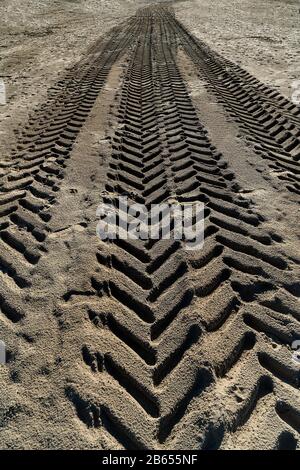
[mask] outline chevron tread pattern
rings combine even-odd
[[[213,145],[199,120],[176,61],[177,44],[182,41],[195,61],[200,47],[178,23],[168,8],[141,9],[134,20],[141,22],[141,34],[135,45],[123,80],[118,115],[119,125],[112,142],[112,153],[107,173],[105,202],[116,201],[119,196],[126,196],[130,204],[141,203],[150,208],[151,204],[176,200],[179,204],[201,200],[205,205],[205,242],[202,250],[187,252],[181,242],[173,240],[126,240],[100,241],[96,256],[98,267],[90,281],[94,297],[85,302],[90,323],[81,353],[85,379],[89,382],[92,391],[86,391],[75,384],[67,388],[66,393],[81,421],[90,429],[97,429],[112,439],[116,448],[137,449],[199,448],[210,449],[234,447],[235,435],[238,443],[244,429],[265,433],[273,420],[280,431],[272,444],[277,449],[296,447],[299,439],[299,400],[294,392],[299,386],[299,371],[290,361],[290,343],[300,336],[299,286],[295,281],[295,263],[287,260],[277,238],[264,230],[262,217],[241,193],[223,157]],[[260,111],[245,99],[239,86],[234,90],[225,82],[222,98],[227,95],[233,109],[238,100],[240,116],[244,113],[251,122],[251,134],[264,145],[270,145],[285,153],[291,169],[297,168],[296,159],[292,157],[286,141],[268,131],[260,137],[252,125]],[[275,111],[269,106],[270,96],[267,90],[254,83],[246,89],[250,100],[256,92],[273,120]],[[298,118],[297,110],[276,98],[276,112],[283,106],[285,119],[294,125]],[[219,69],[206,62],[207,74],[213,80]],[[248,76],[232,66],[232,72],[246,80]],[[296,189],[296,173],[293,169],[291,183]],[[66,312],[73,307],[66,300]],[[266,406],[269,413],[261,415]]]
[[[219,101],[239,126],[240,132],[247,142],[261,157],[267,161],[271,170],[285,186],[287,190],[299,196],[300,191],[299,168],[300,150],[300,108],[283,97],[278,92],[267,87],[237,65],[224,58],[209,48],[204,42],[197,39],[172,15],[164,10],[163,15],[167,24],[177,36],[178,40],[197,67],[206,84],[208,90],[215,94]]]

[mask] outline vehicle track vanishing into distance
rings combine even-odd
[[[168,24],[173,28],[185,50],[199,69],[200,74],[207,82],[207,86],[217,97],[233,119],[237,122],[242,133],[248,142],[261,157],[269,161],[270,168],[275,170],[276,175],[285,185],[289,191],[300,194],[300,162],[300,111],[299,107],[281,96],[278,92],[267,87],[238,66],[225,59],[213,51],[204,43],[196,39],[172,16],[168,15]]]
[[[62,350],[60,361],[68,363],[69,372],[64,385],[65,398],[88,436],[93,435],[108,436],[109,447],[132,449],[212,449],[245,447],[245,438],[263,448],[298,449],[300,428],[299,365],[292,360],[291,343],[300,337],[299,285],[297,281],[297,260],[286,255],[280,236],[263,228],[264,218],[241,190],[231,166],[213,144],[195,109],[177,59],[178,46],[182,47],[195,64],[207,86],[237,123],[243,135],[284,184],[282,190],[296,198],[299,193],[300,110],[238,67],[213,52],[203,43],[193,37],[176,19],[171,8],[153,6],[139,11],[91,49],[87,58],[78,64],[50,91],[47,103],[38,110],[21,133],[12,159],[1,164],[3,175],[0,228],[1,256],[1,310],[6,330],[15,335],[12,324],[18,323],[20,332],[25,317],[24,300],[32,288],[31,279],[43,254],[48,254],[47,236],[51,231],[50,218],[72,155],[72,149],[114,63],[126,56],[117,109],[117,127],[112,131],[111,148],[105,182],[104,200],[110,202],[125,194],[131,204],[138,202],[147,206],[172,200],[182,203],[199,201],[205,204],[205,238],[202,250],[187,251],[179,240],[116,240],[105,242],[86,236],[95,249],[86,292],[80,292],[77,286],[57,299],[53,313],[60,316]],[[74,297],[79,298],[87,315],[76,323],[74,354],[69,355],[67,332],[74,310]]]

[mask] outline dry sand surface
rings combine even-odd
[[[291,102],[294,81],[299,79],[299,6],[296,1],[264,0],[181,1],[177,2],[68,0],[57,1],[3,0],[0,7],[0,76],[6,85],[7,103],[0,107],[0,338],[7,347],[7,363],[0,366],[0,449],[300,449],[300,413],[299,383],[300,364],[293,356],[292,342],[300,338],[299,279],[300,107]],[[108,244],[96,237],[98,203],[114,201],[120,196],[128,196],[129,203],[202,202],[205,206],[205,240],[202,250],[188,251],[180,240],[117,240]]]
[[[293,91],[292,84],[294,80],[299,80],[300,72],[299,56],[300,30],[299,25],[300,13],[299,2],[295,0],[279,0],[247,1],[223,0],[219,2],[199,0],[192,2],[179,2],[175,8],[178,19],[188,26],[191,32],[227,58],[242,66],[261,81],[277,89],[285,96],[290,99]]]

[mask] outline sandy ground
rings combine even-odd
[[[48,87],[55,83],[59,75],[79,60],[90,45],[107,31],[123,19],[133,14],[138,2],[128,1],[84,1],[68,0],[58,1],[46,0],[38,2],[29,0],[24,1],[16,0],[4,0],[0,6],[0,76],[6,84],[7,105],[0,107],[1,126],[0,135],[0,146],[3,141],[2,156],[7,155],[7,150],[13,142],[14,137],[12,130],[18,124],[24,124],[28,115],[45,97]]]
[[[175,10],[178,17],[194,34],[227,58],[240,65],[263,82],[277,89],[285,96],[290,99],[294,90],[292,86],[293,81],[300,79],[299,47],[300,41],[300,30],[299,25],[300,15],[299,2],[295,0],[252,0],[248,1],[230,0],[215,1],[195,0],[191,2],[180,2],[175,5]]]
[[[0,139],[6,148],[13,140],[12,128],[24,119],[37,103],[42,101],[47,89],[65,69],[75,63],[93,42],[121,20],[133,14],[139,6],[155,3],[144,0],[106,1],[84,0],[44,0],[39,2],[28,0],[4,0],[0,6],[0,75],[6,84],[7,96],[7,105],[0,107],[1,128]],[[281,93],[290,98],[293,91],[292,82],[300,78],[299,53],[300,34],[299,27],[299,6],[297,1],[261,0],[247,0],[242,2],[235,0],[210,1],[202,0],[174,2],[176,14],[193,33],[232,61],[241,64],[255,76],[264,82],[278,89]]]
[[[16,272],[9,270],[3,275],[8,289],[5,293],[3,331],[9,350],[9,367],[0,370],[3,395],[0,407],[1,439],[4,448],[79,448],[106,449],[127,447],[126,433],[122,427],[114,434],[114,418],[101,409],[104,431],[100,424],[99,410],[104,402],[113,407],[117,417],[123,415],[137,426],[137,437],[142,442],[152,431],[153,416],[144,429],[139,418],[147,415],[135,403],[136,397],[143,404],[139,389],[130,400],[124,391],[134,389],[135,383],[126,380],[110,358],[130,366],[132,374],[144,378],[150,369],[139,356],[141,350],[134,335],[147,338],[149,324],[142,322],[131,332],[130,316],[121,302],[105,295],[105,278],[110,276],[126,288],[133,280],[114,273],[105,262],[105,250],[95,235],[96,209],[110,174],[117,171],[111,160],[112,142],[118,147],[117,128],[120,133],[125,125],[117,119],[125,73],[130,63],[126,54],[111,67],[107,81],[97,98],[61,168],[58,181],[55,164],[47,177],[60,185],[56,202],[51,208],[46,196],[46,211],[51,212],[52,218],[46,225],[46,241],[34,239],[30,231],[12,229],[12,236],[24,235],[24,243],[32,239],[32,252],[37,247],[42,251],[38,265],[27,263],[19,244],[8,247],[4,255],[21,267],[32,285],[29,289],[14,285]],[[231,271],[235,273],[235,265],[244,273],[234,281],[247,299],[248,289],[255,299],[249,306],[250,316],[255,314],[256,294],[267,305],[274,305],[273,290],[280,297],[266,334],[260,331],[261,324],[256,320],[257,348],[269,348],[276,356],[266,364],[284,383],[285,373],[292,385],[283,383],[274,394],[268,382],[261,387],[261,373],[256,356],[256,346],[240,336],[246,327],[235,314],[228,327],[222,311],[230,288],[225,279],[221,294],[212,295],[212,301],[200,296],[176,326],[176,333],[157,343],[159,352],[177,347],[193,318],[200,317],[201,326],[210,320],[221,327],[205,338],[199,354],[217,355],[213,360],[229,371],[219,381],[213,392],[205,391],[204,397],[194,397],[194,412],[204,404],[211,413],[228,413],[236,432],[226,438],[222,445],[226,448],[268,448],[300,445],[292,433],[300,427],[298,421],[275,409],[278,392],[296,401],[288,345],[300,317],[293,298],[299,242],[297,235],[297,207],[291,194],[282,190],[270,173],[268,165],[245,144],[236,125],[199,78],[197,68],[180,47],[177,60],[184,83],[193,105],[199,119],[208,132],[208,140],[215,144],[234,173],[234,199],[228,203],[228,190],[217,189],[225,229],[220,226],[220,233],[241,243],[236,251],[247,252],[247,242],[257,257],[232,253],[228,247],[224,249]],[[0,49],[0,74],[7,85],[7,105],[0,107],[1,124],[0,141],[1,160],[9,161],[14,142],[14,128],[23,126],[36,106],[45,100],[47,89],[73,65],[97,39],[149,1],[18,1],[1,2]],[[266,0],[209,2],[205,0],[173,2],[177,17],[197,36],[226,57],[241,65],[262,81],[276,87],[289,98],[291,82],[299,76],[297,35],[298,11],[297,3]],[[175,379],[161,386],[167,405],[185,386],[180,379],[192,377],[200,356],[195,347],[188,354]],[[219,271],[229,272],[221,256],[219,243],[215,254],[209,246],[198,267],[215,257],[203,276],[218,282]],[[197,413],[191,413],[193,421],[182,423],[189,430],[193,449],[199,444],[193,440],[200,422],[205,427],[205,412],[199,421]],[[286,258],[289,292],[281,297],[285,279],[275,269],[281,257]],[[162,271],[162,288],[168,288],[174,265],[166,263],[166,272]],[[259,227],[254,223],[244,234],[245,222],[255,219],[260,214]],[[141,264],[139,260],[129,274],[136,281]],[[41,147],[54,137],[49,133],[36,144]],[[18,318],[12,316],[11,303],[24,314]],[[176,286],[169,291],[171,304],[180,290]],[[111,326],[111,311],[115,315],[122,328]],[[270,246],[259,246],[261,233],[270,241]],[[272,279],[272,286],[261,281],[261,272]],[[257,433],[258,425],[265,429],[271,427],[267,436]],[[74,120],[66,134],[67,139],[75,132]],[[183,447],[176,427],[173,437]],[[209,184],[211,176],[209,170],[202,178]],[[289,362],[286,370],[279,361],[282,357]],[[264,271],[263,257],[271,262]],[[126,412],[127,405],[138,412]],[[140,311],[139,297],[134,310]],[[130,149],[129,162],[136,150]],[[35,180],[36,188],[46,189]],[[286,299],[290,309],[284,313]],[[38,216],[30,214],[34,224]],[[238,349],[233,344],[240,337]],[[278,437],[283,426],[288,429]],[[129,355],[133,352],[132,369]],[[14,238],[7,240],[13,245]]]

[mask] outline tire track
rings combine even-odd
[[[299,384],[299,371],[291,361],[289,345],[300,333],[297,299],[300,290],[293,277],[294,264],[287,262],[279,242],[262,228],[263,219],[240,194],[232,173],[221,155],[208,139],[207,133],[200,123],[176,63],[178,32],[170,23],[174,21],[172,15],[157,7],[142,10],[134,20],[141,22],[143,34],[135,46],[123,81],[118,115],[119,125],[112,142],[112,154],[107,177],[105,202],[115,201],[119,195],[127,196],[131,204],[138,202],[146,205],[171,200],[180,202],[201,201],[205,203],[205,242],[203,250],[187,253],[180,242],[163,240],[115,240],[111,243],[98,242],[97,261],[100,268],[90,277],[94,299],[85,301],[90,322],[89,342],[93,343],[92,347],[82,343],[82,362],[92,371],[93,379],[84,373],[91,388],[80,389],[73,385],[65,390],[79,417],[89,428],[100,428],[125,448],[219,448],[228,437],[245,425],[259,422],[261,404],[266,402],[272,413],[277,440],[269,445],[283,447],[298,441],[298,424],[289,411],[283,413],[279,403],[289,403],[285,409],[300,409],[295,389]],[[263,433],[268,431],[268,421],[262,424]]]
[[[20,289],[31,287],[31,273],[46,249],[45,241],[49,231],[48,224],[51,218],[51,208],[57,199],[67,162],[71,155],[73,145],[103,86],[110,70],[117,58],[124,53],[141,29],[139,23],[130,21],[112,30],[105,41],[100,41],[95,48],[91,48],[87,57],[76,65],[54,86],[49,90],[48,99],[30,118],[28,123],[22,130],[18,130],[17,142],[10,161],[3,161],[0,165],[2,172],[2,179],[0,189],[0,244],[1,296],[5,299],[20,296]],[[8,308],[2,307],[2,311],[7,318],[16,320],[23,315],[8,315]],[[15,310],[13,300],[9,311]],[[12,295],[7,294],[12,288]],[[8,299],[3,305],[8,305]]]
[[[169,26],[176,33],[181,44],[186,52],[198,68],[201,75],[207,83],[208,89],[216,95],[220,102],[239,126],[241,133],[245,138],[247,142],[262,158],[267,160],[270,167],[279,180],[283,182],[288,190],[298,195],[300,191],[299,178],[300,138],[300,109],[275,91],[262,84],[248,73],[210,49],[205,43],[193,37],[184,27],[166,8],[160,11]]]

